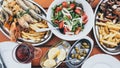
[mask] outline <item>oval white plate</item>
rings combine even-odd
[[[78,35],[74,35],[70,36],[72,35],[67,35],[63,34],[57,30],[52,30],[53,33],[58,37],[64,40],[72,41],[77,40],[82,37],[87,35],[89,33],[93,26],[94,22],[94,16],[93,11],[91,7],[87,2],[88,1],[82,0],[75,0],[76,1],[74,2],[81,3],[83,6],[84,10],[88,16],[88,20],[87,25],[86,23],[84,30],[83,28],[83,32],[82,30]],[[52,8],[55,6],[60,4],[64,1],[74,1],[74,0],[54,0],[50,6],[47,13],[47,19],[51,22]],[[49,25],[48,23],[49,27],[53,28],[53,27],[50,23]]]
[[[120,61],[113,57],[109,55],[105,54],[98,54],[96,55],[95,55],[91,57],[87,60],[86,61],[82,66],[81,68],[119,68],[120,66]]]

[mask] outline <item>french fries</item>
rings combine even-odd
[[[106,46],[110,48],[112,48],[118,46],[118,45],[120,42],[120,31],[119,33],[120,29],[120,24],[115,24],[111,22],[113,21],[109,22],[111,21],[105,23],[101,22],[97,22],[96,25],[98,26],[99,36],[99,40],[101,44]]]
[[[36,42],[41,41],[41,39],[45,36],[47,32],[36,32],[34,31],[42,28],[48,28],[48,26],[46,22],[45,21],[41,21],[40,23],[37,22],[33,24],[30,24],[30,28],[32,28],[28,31],[30,32],[26,32],[22,31],[21,33],[23,38],[26,39],[32,40]]]

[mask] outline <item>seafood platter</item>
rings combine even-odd
[[[43,17],[46,17],[46,11],[39,5],[33,1],[29,0],[4,0],[1,5],[0,20],[0,27],[2,32],[9,38],[11,39],[9,40],[20,42],[28,42],[34,45],[35,46],[41,45],[42,44],[46,42],[51,38],[52,34],[52,32],[51,31],[39,32],[34,31],[40,29],[44,28],[48,28],[48,26],[47,22],[39,17],[39,15]]]

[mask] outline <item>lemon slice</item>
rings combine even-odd
[[[60,53],[57,57],[58,61],[63,61],[65,59],[66,55],[66,51],[64,49],[60,49]]]
[[[49,59],[53,59],[57,57],[59,55],[60,51],[59,49],[55,47],[56,48],[51,48],[48,53],[48,57]]]
[[[55,66],[56,64],[55,60],[53,59],[47,59],[44,63],[43,65],[47,68],[50,68]]]

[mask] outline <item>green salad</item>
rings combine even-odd
[[[68,2],[65,1],[63,2],[59,5],[57,5],[51,9],[54,11],[52,11],[53,13],[52,17],[52,21],[55,26],[59,27],[60,32],[64,34],[72,35],[76,35],[80,33],[80,30],[81,32],[84,28],[84,25],[87,23],[88,19],[88,17],[84,11],[82,4],[77,3],[73,1],[73,2],[70,1]]]

